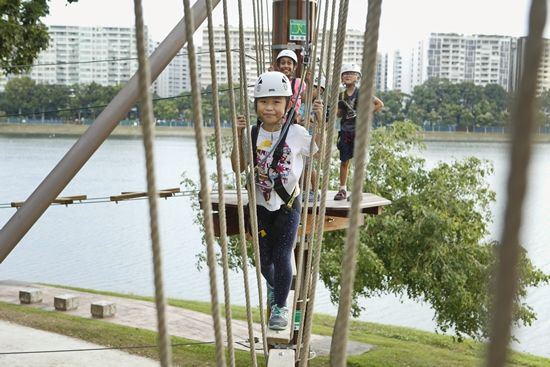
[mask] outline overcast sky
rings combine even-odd
[[[452,32],[466,34],[494,34],[516,36],[521,36],[527,34],[527,18],[530,0],[383,0],[379,49],[384,52],[409,47],[416,41],[421,39],[430,32]],[[51,0],[50,15],[44,20],[48,25],[117,26],[134,26],[133,0],[81,0],[74,4],[67,4],[65,0]],[[183,16],[183,0],[143,0],[146,23],[154,40],[161,41]],[[367,0],[350,0],[350,14],[348,18],[348,29],[365,30]],[[230,7],[229,19],[232,25],[238,26],[237,0],[228,0]],[[251,2],[247,0],[242,1],[249,9],[244,10],[245,17],[244,21],[247,26],[253,26]],[[214,11],[214,24],[223,24],[222,1]],[[547,26],[546,38],[550,33]]]

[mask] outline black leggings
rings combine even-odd
[[[261,206],[257,206],[258,225],[261,266],[261,270],[262,274],[266,280],[274,289],[274,302],[280,307],[286,306],[286,301],[289,293],[292,280],[292,276],[291,255],[293,250],[300,218],[300,211],[299,198],[296,198],[297,205],[290,210],[281,209],[272,212]]]

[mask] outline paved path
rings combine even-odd
[[[101,300],[111,301],[116,303],[117,312],[115,317],[104,319],[104,321],[127,326],[156,331],[156,311],[155,304],[151,302],[80,292],[65,289],[8,280],[0,282],[0,302],[19,304],[19,290],[27,288],[38,288],[42,290],[44,302],[27,306],[56,312],[53,305],[54,296],[68,293],[80,296],[78,310],[66,311],[67,314],[91,319],[90,308],[91,303]],[[168,332],[172,335],[203,342],[214,341],[213,323],[210,315],[167,305]],[[312,349],[318,355],[328,355],[330,348],[330,337],[312,335],[311,343]],[[232,320],[233,338],[235,342],[245,342],[248,338],[248,327],[246,321]],[[353,355],[365,353],[373,347],[371,345],[350,341],[348,345],[348,354]],[[261,325],[254,324],[254,334],[261,339]],[[4,343],[0,334],[0,350],[6,350]],[[236,344],[236,348],[247,349],[241,345]],[[24,349],[33,349],[30,345]],[[261,344],[255,346],[261,349]],[[225,326],[223,332],[225,338]],[[226,321],[222,320],[224,326]]]
[[[149,367],[159,366],[158,362],[150,359],[115,350],[101,350],[99,351],[73,352],[43,353],[23,354],[0,355],[0,366],[21,367],[33,366],[56,367],[82,366],[93,367],[118,366]],[[67,350],[101,348],[102,346],[90,343],[77,339],[58,334],[35,329],[0,320],[0,345],[1,353],[32,351]]]

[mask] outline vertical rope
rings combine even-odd
[[[246,131],[246,135],[248,140],[247,160],[250,164],[247,172],[248,176],[248,201],[250,220],[250,226],[252,229],[252,235],[258,293],[259,299],[260,320],[262,331],[262,337],[264,354],[267,361],[268,356],[266,332],[266,325],[264,307],[260,255],[259,254],[258,227],[256,207],[256,202],[255,179],[252,165],[253,159],[250,126],[251,125],[247,124]],[[247,121],[250,121],[250,117],[246,67],[244,57],[244,53],[240,51],[241,89],[243,100],[242,105]],[[240,49],[244,51],[244,34],[242,12],[242,0],[238,0],[239,10],[239,37]]]
[[[531,141],[534,128],[537,78],[543,47],[542,35],[546,21],[547,8],[545,0],[532,0],[529,19],[529,34],[527,38],[524,56],[525,61],[517,98],[512,111],[512,139],[510,163],[507,190],[507,204],[505,209],[502,241],[500,247],[495,300],[493,308],[493,317],[491,327],[491,341],[488,347],[487,365],[491,367],[500,367],[506,364],[507,349],[510,341],[513,306],[517,290],[518,277],[519,237],[522,221],[522,210],[527,188],[527,175],[531,152]]]
[[[314,201],[312,211],[311,230],[311,234],[308,240],[309,247],[308,256],[306,262],[306,270],[304,288],[302,295],[303,299],[308,299],[311,287],[311,280],[313,256],[313,246],[316,236],[315,229],[318,218],[317,214],[318,202],[318,189],[320,181],[320,171],[318,171],[315,182],[313,186],[314,190]],[[312,317],[312,315],[306,316],[306,307],[303,307],[302,314],[300,321],[296,350],[296,359],[300,361],[301,352],[301,348],[304,344],[304,331],[305,317]],[[321,43],[321,57],[319,65],[319,75],[318,80],[320,84],[321,77],[322,73],[323,61],[322,55],[324,51],[325,43],[325,38],[328,14],[329,2],[326,2],[324,11],[323,35]],[[320,147],[320,156],[324,156],[325,144],[325,126],[326,106],[323,107],[322,120],[317,122],[321,128]],[[312,60],[316,66],[317,45],[315,40],[314,45],[315,45]],[[320,1],[318,11],[318,15],[321,12],[321,8]],[[308,174],[307,180],[311,180],[311,174]],[[320,25],[319,18],[316,25]],[[318,28],[314,34],[318,35]],[[318,86],[320,92],[320,85]],[[309,341],[308,348],[309,350]]]
[[[350,218],[350,224],[347,231],[347,237],[342,269],[340,297],[338,313],[333,333],[331,349],[331,362],[333,366],[346,366],[347,345],[349,320],[355,277],[357,250],[359,238],[360,214],[360,204],[362,200],[362,191],[365,174],[366,156],[369,140],[369,133],[373,110],[373,94],[379,26],[382,0],[369,0],[365,38],[365,50],[362,61],[362,75],[366,76],[366,81],[360,85],[356,128],[357,132],[355,140],[365,144],[355,144],[354,151],[354,161],[356,168],[353,176]]]
[[[259,27],[260,28],[259,24],[260,20],[258,19],[257,12],[257,6],[256,1],[258,0],[251,0],[253,9],[254,32],[255,46],[256,61],[257,69],[257,73],[260,74],[261,66],[261,53],[259,49],[260,39],[258,32]]]
[[[201,106],[200,86],[198,81],[196,59],[193,37],[193,22],[190,9],[189,0],[183,0],[184,4],[185,24],[188,37],[188,56],[190,65],[191,87],[193,106],[193,115],[197,152],[199,163],[201,189],[200,194],[203,205],[205,233],[207,249],[207,260],[209,268],[209,273],[211,297],[211,309],[213,320],[216,345],[216,366],[221,367],[226,365],[221,330],[221,325],[216,280],[216,263],[214,247],[214,240],[210,192],[208,176],[206,169],[205,148],[205,141],[203,129],[203,120]]]
[[[299,302],[302,304],[302,321],[305,314],[305,302],[307,302],[308,279],[311,272],[309,268],[310,263],[306,260],[304,265],[304,256],[306,244],[311,242],[310,240],[313,234],[307,235],[308,226],[307,226],[309,214],[309,192],[314,188],[316,192],[318,187],[311,187],[311,181],[314,159],[312,155],[306,160],[305,169],[305,175],[302,174],[301,185],[301,190],[304,200],[301,216],[302,229],[299,239],[297,266],[297,275],[295,283],[295,305]],[[309,129],[312,103],[311,104],[312,97],[313,85],[310,85],[306,91],[305,101],[303,101],[305,108],[304,116],[305,122],[305,127]],[[309,60],[313,61],[311,65],[306,65],[304,72],[305,76],[309,71],[314,76],[316,63],[314,63],[316,48],[315,45],[310,51]],[[296,346],[296,357],[298,357],[301,345],[301,340],[303,333],[303,329],[299,328]],[[313,37],[312,44],[316,45],[316,38],[318,22],[314,22],[312,31]],[[312,152],[317,133],[316,129],[313,130],[310,148]],[[316,203],[314,202],[312,214],[312,219],[315,220],[315,215]],[[306,27],[308,34],[311,22],[306,22]],[[306,7],[306,14],[309,14],[309,4]],[[308,251],[308,260],[310,257],[311,251]],[[301,283],[303,279],[306,286]]]
[[[250,290],[248,274],[248,258],[246,245],[243,202],[242,197],[242,185],[239,172],[236,176],[237,205],[238,211],[239,235],[240,249],[242,261],[243,280],[245,289],[245,296],[248,330],[250,347],[251,363],[253,367],[257,366],[257,361],[256,357],[252,314],[250,298]],[[232,63],[231,44],[229,34],[229,28],[227,0],[223,0],[224,25],[225,35],[226,58],[228,74],[229,92],[229,101],[231,114],[232,130],[232,138],[233,146],[237,146],[238,133],[237,128],[235,123],[236,119],[236,111],[235,98],[233,86],[233,70]],[[240,150],[236,149],[237,171],[240,172]]]
[[[154,132],[153,128],[154,124],[152,101],[149,91],[149,87],[151,83],[150,70],[145,47],[146,42],[144,32],[143,13],[141,0],[134,0],[134,5],[136,29],[136,38],[139,66],[139,91],[142,110],[141,119],[145,151],[147,188],[150,218],[151,238],[153,258],[155,293],[155,300],[157,312],[157,323],[159,343],[159,350],[161,366],[166,367],[171,366],[171,347],[170,340],[167,329],[166,316],[165,312],[166,308],[166,301],[163,287],[162,264],[160,237],[158,226],[158,214],[156,194],[156,186],[153,145],[154,139]]]
[[[307,309],[306,314],[312,315],[316,296],[315,294],[319,271],[325,218],[326,208],[327,192],[330,175],[330,163],[332,155],[332,150],[335,132],[335,125],[337,108],[333,107],[330,111],[326,139],[327,143],[324,151],[322,173],[323,171],[319,216],[316,232],[317,236],[315,240],[312,280],[310,295],[310,300],[307,305]],[[337,104],[338,95],[340,80],[340,72],[342,64],[344,41],[345,35],[339,31],[337,38],[337,47],[334,62],[334,70],[332,79],[330,71],[331,64],[330,59],[327,65],[327,92],[331,93],[327,105],[336,106]],[[308,317],[305,322],[304,331],[305,337],[300,356],[300,367],[307,366],[311,332],[313,317]],[[332,51],[332,36],[334,33],[334,22],[336,10],[336,0],[334,0],[332,5],[331,20],[331,26],[328,50],[327,54],[330,55]],[[339,30],[345,30],[346,16],[342,14],[342,4],[340,5]],[[328,80],[332,80],[332,85],[328,84]],[[342,22],[345,24],[341,27]]]
[[[220,236],[223,270],[225,316],[227,339],[227,344],[229,355],[229,363],[231,367],[235,367],[235,355],[233,342],[231,301],[229,281],[228,247],[225,203],[224,190],[222,158],[222,148],[219,103],[216,63],[216,57],[214,47],[214,37],[212,15],[212,0],[206,0],[207,10],[208,28],[209,48],[211,75],[213,75],[212,82],[213,111],[215,126],[215,140],[216,156],[217,178],[219,201],[218,209],[219,211]]]
[[[271,66],[272,62],[272,37],[270,25],[269,8],[268,4],[268,0],[265,0],[266,6],[266,16],[267,30],[268,44],[267,42],[269,53],[268,51],[269,59],[269,63]]]
[[[265,41],[264,20],[264,11],[263,2],[262,0],[258,0],[259,4],[260,14],[260,21],[261,43],[260,45],[261,49],[261,67],[258,71],[258,74],[265,72],[265,64],[266,66],[265,57],[265,46],[264,48]]]

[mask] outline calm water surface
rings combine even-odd
[[[50,207],[0,267],[0,278],[49,283],[145,295],[154,295],[148,221],[148,208],[145,200],[118,203],[105,203]],[[193,214],[188,196],[159,201],[159,210],[163,251],[165,290],[169,297],[209,301],[208,272],[196,270],[196,256],[202,249],[199,230],[192,220]],[[110,139],[103,145],[66,188],[61,195],[87,194],[89,198],[107,197],[125,191],[143,191],[146,187],[143,149],[141,141],[129,139]],[[18,138],[0,137],[0,204],[26,199],[75,142],[73,138]],[[530,177],[529,195],[526,203],[522,239],[533,262],[546,272],[550,273],[550,154],[550,144],[534,146]],[[497,201],[493,208],[495,222],[491,225],[492,237],[499,239],[507,173],[507,145],[502,143],[445,143],[428,143],[428,150],[422,153],[429,166],[470,155],[491,160],[495,166],[495,175],[489,178],[490,185],[497,193]],[[198,168],[194,140],[190,138],[157,138],[155,152],[158,188],[179,187],[182,172],[198,181]],[[430,331],[434,331],[433,312],[428,305],[389,295],[362,302],[367,309],[360,318],[365,320],[413,327]],[[514,349],[550,357],[550,285],[530,290],[527,301],[537,313],[539,318],[531,327],[515,330],[520,342],[514,345]],[[322,287],[318,291],[316,311],[336,315],[337,308],[330,303],[328,292]],[[231,303],[244,305],[244,293],[241,274],[233,273]],[[15,209],[0,209],[0,226],[4,225],[14,213]],[[215,162],[210,162],[210,173],[215,169]],[[252,297],[257,302],[256,289]]]

